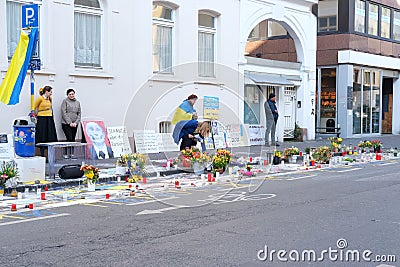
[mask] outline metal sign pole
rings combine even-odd
[[[34,70],[31,66],[30,80],[31,96],[30,102],[31,104],[31,114],[34,114],[34,87],[35,79],[34,74]],[[31,118],[32,122],[34,119],[33,115]]]

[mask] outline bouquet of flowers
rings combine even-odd
[[[126,167],[128,163],[128,154],[126,154],[122,155],[119,159],[118,157],[116,164],[117,166]]]
[[[284,151],[284,156],[285,158],[289,158],[291,156],[295,155],[299,155],[299,149],[296,147],[292,147],[290,148],[286,148]]]
[[[330,160],[331,156],[331,152],[329,147],[325,146],[321,146],[321,147],[316,148],[312,156],[315,160],[316,161],[320,163],[326,163]]]
[[[274,153],[274,157],[276,157],[281,158],[282,156],[282,152],[278,150],[275,150]]]
[[[212,159],[213,167],[215,170],[224,168],[230,163],[231,159],[231,155],[230,151],[223,149],[219,149]]]
[[[338,151],[336,150],[340,149],[343,139],[339,137],[330,137],[329,139],[331,143],[331,149],[334,151]]]
[[[381,147],[383,143],[379,140],[373,140],[369,143],[371,143],[372,147],[377,148]]]
[[[3,161],[0,168],[0,187],[5,188],[5,183],[6,185],[7,180],[15,177],[18,176],[18,169],[17,165],[15,161],[11,161],[5,162]]]
[[[360,141],[358,145],[360,148],[370,148],[372,147],[372,143],[369,141]]]
[[[144,155],[140,153],[131,153],[133,154],[128,154],[127,158],[128,160],[128,165],[130,161],[130,173],[133,175],[137,175],[141,176],[147,173],[145,168],[146,166],[147,156]]]
[[[210,161],[210,156],[205,152],[204,152],[197,151],[192,153],[191,162],[194,163],[206,164],[207,163]]]
[[[86,178],[86,182],[90,181],[93,183],[97,182],[99,178],[99,172],[100,172],[99,168],[97,168],[91,165],[85,164],[80,168],[83,172],[84,170],[84,174],[87,179]]]

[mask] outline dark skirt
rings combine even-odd
[[[37,119],[36,129],[35,138],[35,143],[58,142],[55,125],[54,121],[53,116],[38,116]]]

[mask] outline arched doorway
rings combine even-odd
[[[243,63],[240,67],[244,74],[243,91],[244,100],[243,107],[244,123],[265,125],[264,103],[272,91],[276,94],[278,109],[280,114],[277,126],[277,133],[278,141],[293,138],[296,123],[302,128],[308,128],[308,134],[307,139],[314,139],[314,132],[315,122],[308,119],[310,115],[315,114],[314,99],[315,95],[316,43],[316,18],[311,12],[311,4],[318,1],[305,1],[301,4],[296,4],[291,1],[272,1],[256,2],[246,1],[247,8],[243,13],[250,17],[243,17],[243,23],[241,35],[243,56]],[[304,4],[309,6],[308,12],[304,12]]]

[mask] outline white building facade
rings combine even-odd
[[[295,89],[296,106],[294,110],[296,119],[303,128],[308,128],[308,139],[314,139],[314,120],[309,119],[314,109],[315,82],[316,18],[311,12],[311,6],[318,0],[284,1],[280,0],[258,1],[254,0],[200,1],[152,1],[52,0],[45,1],[35,0],[40,8],[40,38],[39,53],[42,63],[41,71],[35,71],[35,98],[40,87],[47,85],[53,86],[53,109],[59,140],[65,140],[61,127],[60,105],[68,88],[75,88],[77,99],[81,102],[83,119],[103,119],[106,126],[117,126],[126,125],[130,137],[134,130],[153,130],[157,132],[171,132],[173,126],[169,124],[175,109],[192,92],[200,97],[195,106],[202,120],[204,96],[217,97],[219,101],[219,120],[226,124],[245,124],[245,86],[248,74],[260,74],[263,78],[253,83],[268,84],[268,77],[276,75],[290,81]],[[246,57],[244,51],[248,35],[258,22],[268,18],[281,22],[294,39],[298,58],[297,63],[276,62]],[[33,2],[22,0],[1,0],[0,6],[0,74],[4,78],[20,32],[21,5]],[[12,125],[15,118],[25,116],[30,112],[30,87],[28,74],[20,98],[20,103],[14,106],[0,105],[0,132],[12,133]],[[282,123],[278,123],[278,139],[282,141],[284,134],[285,86],[273,84],[277,89]],[[264,111],[260,110],[259,124],[265,124]],[[259,97],[260,108],[263,103]]]

